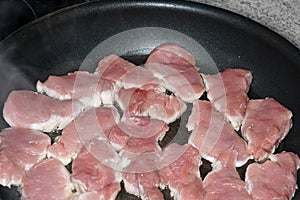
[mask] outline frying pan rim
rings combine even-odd
[[[175,9],[179,9],[188,10],[194,12],[198,12],[200,11],[208,13],[212,16],[220,18],[222,16],[227,17],[221,19],[230,22],[239,22],[238,26],[245,28],[252,34],[259,34],[260,37],[266,37],[271,40],[268,42],[274,42],[276,46],[280,44],[280,49],[288,51],[291,56],[300,60],[300,49],[298,48],[287,39],[278,33],[272,30],[266,26],[254,20],[235,12],[204,3],[200,3],[187,0],[149,0],[151,1],[143,0],[117,0],[113,1],[107,0],[92,0],[94,1],[84,2],[69,6],[47,14],[36,19],[28,23],[16,30],[10,34],[0,42],[0,48],[7,42],[15,38],[20,34],[28,29],[33,26],[37,26],[45,20],[50,19],[57,16],[76,11],[76,9],[86,8],[94,4],[101,5],[102,9],[107,8],[107,9],[121,7],[125,5],[127,6],[134,5],[134,7],[167,7]],[[233,24],[236,26],[238,24]]]

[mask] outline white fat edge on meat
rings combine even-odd
[[[83,105],[78,101],[73,101],[73,110],[77,110],[69,116],[65,117],[57,115],[52,114],[48,120],[44,122],[39,123],[31,124],[29,128],[36,130],[40,130],[46,132],[50,132],[56,130],[61,130],[67,126],[71,121],[79,115],[79,113],[83,111],[84,109]]]
[[[84,105],[85,109],[88,109],[93,107],[97,107],[101,106],[102,102],[101,97],[99,95],[95,94],[92,96],[86,96],[82,97],[79,99],[77,100],[79,101]]]
[[[241,167],[246,164],[249,159],[253,159],[253,156],[252,155],[248,155],[250,156],[248,157],[244,160],[238,160],[238,158],[235,162],[235,167]]]
[[[75,179],[74,179],[72,175],[70,178],[73,184],[75,189],[78,193],[82,193],[87,191],[87,187],[86,186],[81,180]]]
[[[247,163],[248,160],[252,158],[253,157],[249,155],[249,157],[248,157],[244,160],[239,160],[237,159],[234,164],[236,168],[237,167],[240,167]],[[216,161],[216,157],[212,156],[207,155],[209,154],[203,154],[201,151],[201,157],[207,160],[212,163],[215,163]],[[237,154],[237,157],[239,157],[239,154]]]
[[[190,116],[186,125],[186,127],[188,131],[192,131],[196,129],[197,127],[197,125],[195,123],[191,122],[190,118]]]
[[[166,134],[168,130],[166,131],[164,131],[164,133],[160,135],[157,139],[157,141],[162,141]],[[160,132],[161,134],[161,129]]]
[[[114,90],[104,90],[99,93],[97,92],[88,96],[84,96],[80,98],[76,99],[79,101],[84,105],[85,109],[87,109],[90,107],[98,107],[102,104],[106,105],[110,105],[113,104],[114,100],[114,96],[115,92]],[[49,96],[56,99],[61,100],[68,100],[72,99],[72,96],[70,94],[66,94],[64,95],[60,94],[55,90],[50,89],[45,86],[40,82],[38,80],[37,87],[36,85],[38,93],[44,93]]]
[[[70,100],[72,98],[70,94],[66,94],[64,95],[60,94],[55,90],[51,89],[47,87],[40,81],[38,81],[36,85],[37,92],[42,93],[42,94],[45,93],[46,95],[59,100]]]
[[[32,124],[30,126],[31,129],[44,131],[45,132],[51,132],[55,130],[61,130],[67,126],[74,118],[75,117],[63,117],[56,115],[51,115],[51,117],[46,121],[42,123],[38,123]]]
[[[123,170],[131,164],[131,159],[126,156],[126,154],[127,152],[123,150],[122,149],[119,153],[119,154],[121,158],[120,166],[122,173],[123,171],[122,175],[123,177],[123,173],[127,171],[125,171]],[[134,184],[127,181],[125,177],[124,179],[122,176],[123,182],[124,180],[124,185],[125,189],[128,193],[133,194],[137,196],[139,196],[140,195],[139,188],[134,186]],[[129,173],[131,173],[132,172],[127,172]]]
[[[211,87],[209,83],[207,81],[205,77],[208,76],[214,76],[212,75],[207,75],[202,73],[199,75],[201,75],[205,88],[205,89],[207,93],[207,97],[210,101],[215,109],[219,112],[221,112],[221,111],[226,108],[221,108],[219,103],[215,103],[219,100],[223,98],[224,98],[225,93],[218,97],[219,98],[214,99],[211,97],[209,89]],[[241,125],[244,118],[245,117],[238,115],[240,116],[231,116],[226,113],[225,110],[223,110],[226,121],[230,122],[235,130],[238,131]],[[215,75],[217,75],[216,73]]]
[[[180,195],[178,190],[172,187],[172,185],[169,185],[170,195],[170,196],[174,198],[174,200],[180,200]]]
[[[214,156],[210,156],[209,153],[209,152],[202,153],[205,151],[201,150],[201,146],[200,149],[194,144],[190,136],[188,143],[189,144],[193,146],[195,148],[200,152],[201,157],[207,160],[212,163],[213,163],[217,160],[216,159]]]
[[[1,178],[0,181],[0,185],[4,186],[5,187],[11,188],[12,185],[19,186],[21,185],[21,182],[22,180],[18,178],[15,178],[13,174],[11,175],[13,176]]]
[[[37,162],[36,163],[37,163],[47,157],[47,148],[45,148],[44,151],[38,154]],[[33,167],[35,163],[34,164],[27,164],[22,167],[26,170],[24,171],[27,171]]]
[[[57,156],[56,154],[53,154],[48,151],[47,152],[47,158],[54,158],[58,160],[64,164],[65,165],[69,165],[67,164],[71,163],[71,161],[77,157],[77,154],[74,154],[74,153],[66,157]]]
[[[183,96],[180,94],[178,93],[180,92],[175,92],[176,97],[177,96],[181,96],[179,97],[184,101],[188,103],[192,103],[201,97],[203,93],[195,93],[190,91],[193,91],[193,89],[192,89],[190,90],[189,91],[188,97]],[[181,91],[180,88],[192,87],[188,84],[186,85],[184,85],[176,89],[179,91]]]
[[[155,106],[151,106],[148,111],[148,116],[152,116],[150,117],[161,120],[168,124],[173,122],[177,119],[186,111],[187,107],[185,103],[183,102],[181,102],[182,108],[181,110],[177,110],[176,114],[171,116],[171,117],[162,116],[161,113],[162,113],[160,109],[156,109],[156,107]],[[170,98],[175,98],[174,96],[170,96]]]
[[[109,90],[105,90],[101,92],[100,96],[102,104],[107,105],[112,105],[114,101],[114,97],[115,95],[114,91]]]
[[[244,118],[242,115],[236,116],[231,116],[225,113],[226,118],[227,118],[232,125],[235,130],[237,131],[239,130],[241,125]]]
[[[113,157],[109,158],[102,159],[101,162],[103,164],[109,167],[110,167],[114,166],[112,167],[116,170],[120,170],[121,169],[120,166],[121,166],[120,164],[122,161],[118,153],[112,148],[111,150],[113,151],[110,151],[114,154]],[[85,142],[85,144],[86,148],[89,149],[86,145],[91,146],[93,146],[94,142],[91,140],[97,140],[106,142],[108,146],[109,145],[111,148],[111,143],[105,138],[101,137],[97,137]],[[97,158],[97,157],[98,156],[94,157]]]
[[[249,180],[248,173],[248,168],[253,165],[260,165],[257,163],[252,163],[254,164],[250,164],[247,168],[246,170],[245,177],[246,189],[249,194],[251,194],[253,189],[253,183]]]
[[[128,152],[124,150],[121,150],[119,153],[119,155],[121,159],[120,160],[120,164],[119,162],[120,171],[122,171],[131,164],[131,159],[126,156],[126,152],[127,154]]]
[[[181,94],[177,92],[181,90],[178,88],[174,88],[170,85],[165,82],[165,78],[162,74],[155,72],[157,71],[152,71],[152,72],[154,76],[155,77],[162,81],[163,84],[162,89],[162,90],[158,92],[160,92],[162,93],[166,91],[166,89],[170,90],[172,92],[177,96],[181,97],[183,101],[188,102],[186,103],[191,103],[195,101],[196,100],[201,97],[202,93],[201,94],[197,94],[191,93],[189,98],[186,98],[180,95]],[[187,83],[180,87],[185,88],[187,87],[187,84],[189,88],[189,83]],[[163,89],[164,86],[164,91]],[[152,62],[151,64],[153,64]],[[172,76],[174,76],[173,74]]]
[[[249,179],[247,174],[246,172],[245,179],[246,186],[246,190],[250,195],[252,193],[253,189],[253,184]]]
[[[109,141],[111,145],[115,151],[119,152],[124,146],[121,145],[117,143],[110,141]]]
[[[125,190],[129,193],[134,195],[138,196],[140,195],[139,188],[134,186],[131,182],[130,184],[126,179],[123,179],[124,183]]]

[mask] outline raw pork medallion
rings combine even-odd
[[[166,88],[182,99],[186,102],[192,102],[200,98],[205,90],[203,82],[199,72],[198,73],[199,68],[195,67],[195,59],[193,55],[181,47],[175,44],[165,43],[155,48],[150,54],[144,66],[144,67],[152,72],[155,76],[159,78],[163,81]]]
[[[110,166],[102,163],[115,158],[113,153],[107,153],[111,151],[108,145],[103,145],[101,148],[105,147],[101,153],[105,153],[107,155],[101,155],[101,158],[93,156],[99,153],[93,151],[89,152],[85,147],[74,160],[72,166],[72,171],[71,178],[72,182],[76,185],[77,190],[84,193],[87,192],[101,193],[106,193],[106,197],[107,196],[111,197],[108,199],[114,199],[120,190],[120,186],[121,176],[119,172]],[[92,145],[101,145],[106,141],[101,141],[96,143]],[[115,162],[119,162],[118,157]]]
[[[163,93],[159,93],[154,90],[144,90],[136,88],[132,88],[130,89],[121,89],[118,93],[116,99],[119,105],[124,112],[128,113],[129,116],[149,116],[152,118],[161,120],[168,124],[169,123],[173,122],[181,116],[186,109],[186,104],[182,100],[175,96],[169,95]]]
[[[21,184],[22,177],[25,173],[28,170],[35,164],[46,157],[47,147],[51,145],[50,137],[43,133],[38,131],[34,130],[19,128],[6,128],[0,132],[0,184],[4,186],[19,185]]]
[[[154,76],[154,74],[149,70],[142,67],[137,67],[135,68],[130,70],[124,75],[120,81],[119,86],[120,87],[124,87],[125,89],[132,88],[137,88],[144,89],[148,90],[151,89],[155,90],[159,92],[165,92],[165,89],[164,84],[161,80]]]
[[[131,63],[116,55],[112,54],[110,55],[105,57],[101,60],[99,61],[98,66],[95,71],[95,74],[99,75],[102,78],[110,80],[118,84],[121,79],[126,73],[132,69],[135,69],[137,66],[132,63]]]
[[[74,99],[78,100],[86,107],[97,107],[103,104],[113,104],[114,98],[114,85],[112,81],[100,78],[101,77],[84,71],[75,71],[77,72],[69,73],[64,76],[49,76],[47,80],[43,83],[40,81],[37,82],[36,87],[38,92],[47,94],[49,96],[61,100]]]
[[[245,114],[246,109],[248,100],[247,94],[249,90],[250,85],[252,81],[252,75],[250,71],[243,69],[226,68],[223,72],[213,75],[202,75],[205,85],[207,93],[207,97],[212,103],[215,109],[224,114],[227,120],[229,120],[233,126],[235,130],[239,130],[240,127]]]
[[[205,194],[204,200],[218,200],[222,199],[239,200],[253,200],[253,198],[248,194],[245,182],[241,180],[239,175],[235,167],[236,158],[237,152],[230,150],[226,150],[220,154],[216,161],[213,165],[213,169],[205,178],[203,182],[204,186]]]
[[[123,116],[122,121],[111,129],[110,130],[107,136],[108,139],[116,150],[118,151],[122,149],[128,151],[138,153],[145,152],[149,152],[159,150],[160,148],[157,141],[162,139],[169,128],[163,121],[141,116],[127,117]]]
[[[244,121],[243,121],[241,130],[243,137],[247,140],[248,144],[248,151],[253,155],[254,159],[260,161],[266,158],[275,151],[275,149],[278,144],[288,133],[292,125],[292,112],[283,106],[273,98],[262,99],[250,100],[248,104]]]
[[[47,159],[41,161],[37,164],[32,167],[24,176],[22,182],[22,192],[23,196],[26,200],[49,199],[67,199],[71,198],[73,194],[72,191],[74,188],[74,186],[70,179],[70,175],[68,171],[65,167],[59,160],[53,159]]]
[[[94,138],[98,138],[107,139],[106,135],[109,130],[118,123],[119,119],[119,115],[117,111],[112,105],[108,107],[103,107],[93,108],[87,111],[83,112],[75,119],[62,131],[62,135],[58,139],[58,141],[51,145],[48,150],[48,157],[53,157],[58,159],[65,164],[70,163],[72,159],[76,158],[82,147],[86,142]]]
[[[250,164],[247,168],[245,178],[247,185],[248,191],[252,196],[256,200],[268,199],[272,200],[279,199],[291,199],[294,195],[297,188],[297,171],[300,166],[300,161],[298,155],[290,152],[282,152],[282,153],[271,155],[269,160],[262,164],[256,163]]]
[[[175,143],[172,143],[163,150],[162,155],[159,173],[161,181],[161,186],[164,187],[168,185],[172,196],[174,196],[174,199],[180,200],[189,199],[203,199],[204,192],[203,187],[202,181],[200,178],[200,174],[199,167],[201,164],[200,155],[198,150],[192,146],[188,144],[183,145],[179,145]]]
[[[163,200],[163,196],[158,187],[160,186],[160,177],[158,172],[160,160],[161,160],[160,151],[149,153],[132,153],[124,151],[120,153],[122,161],[124,166],[122,175],[126,191],[130,193],[140,197],[141,199],[150,200]]]
[[[158,46],[151,52],[146,61],[146,64],[151,63],[169,64],[172,63],[179,63],[195,65],[196,61],[195,60],[195,56],[189,52],[187,50],[176,44],[170,43],[164,43]]]
[[[31,91],[23,90],[18,91],[12,91],[9,95],[4,105],[3,112],[4,118],[9,125],[13,127],[19,127],[32,129],[44,131],[49,132],[62,129],[70,123],[83,109],[83,105],[79,101],[73,100],[66,100],[62,101],[50,98],[44,95],[35,93]]]
[[[207,101],[197,100],[193,104],[192,112],[188,120],[187,126],[188,130],[192,130],[188,143],[192,145],[198,149],[202,157],[214,163],[217,158],[224,150],[233,148],[232,149],[238,152],[237,159],[234,165],[238,167],[243,165],[250,159],[250,155],[247,150],[246,142],[236,133],[230,123],[225,120],[224,116],[213,107],[211,102]]]

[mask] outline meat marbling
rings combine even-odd
[[[50,137],[43,133],[38,131],[34,130],[19,128],[5,128],[0,133],[0,184],[4,186],[19,185],[21,184],[22,176],[35,164],[46,157],[47,147],[51,145]]]
[[[256,200],[261,200],[266,199],[270,200],[281,199],[287,200],[291,199],[294,195],[297,188],[297,170],[300,166],[300,161],[298,155],[291,152],[283,152],[278,154],[272,155],[270,156],[270,160],[268,160],[262,164],[256,163],[250,164],[247,168],[245,179],[247,185],[248,191],[252,196]]]
[[[292,112],[283,106],[273,98],[268,98],[264,99],[260,99],[250,100],[247,106],[246,115],[241,128],[242,136],[247,140],[248,144],[248,151],[253,155],[254,159],[261,161],[268,157],[268,156],[274,152],[276,147],[281,140],[285,138],[289,131],[292,125]]]
[[[227,120],[229,120],[233,126],[235,130],[239,130],[246,111],[247,101],[248,103],[248,98],[247,94],[249,90],[250,85],[252,81],[252,75],[250,71],[244,69],[232,68],[226,68],[223,72],[213,75],[202,75],[206,88],[207,93],[207,97],[212,103],[216,110],[224,114]]]
[[[46,159],[41,161],[37,164],[32,167],[24,176],[22,182],[22,188],[23,196],[26,200],[47,199],[68,199],[72,197],[73,193],[74,186],[70,179],[70,174],[65,167],[59,160],[53,159]]]
[[[115,90],[113,82],[109,80],[100,78],[99,76],[83,71],[75,71],[77,72],[69,73],[64,76],[49,76],[45,82],[38,81],[36,85],[37,91],[41,93],[45,93],[49,96],[61,100],[75,99],[80,101],[85,107],[97,107],[103,104],[113,104],[114,98],[114,90]]]
[[[204,84],[199,72],[198,73],[199,68],[195,67],[195,59],[193,55],[181,47],[175,44],[165,43],[155,48],[150,54],[144,66],[144,67],[152,72],[152,73],[163,81],[166,88],[185,101],[190,103],[200,98],[205,90]]]
[[[44,95],[35,93],[31,91],[23,90],[17,91],[12,91],[9,95],[4,105],[3,112],[4,118],[10,126],[26,128],[39,130],[47,132],[50,132],[57,129],[62,129],[70,123],[83,109],[83,105],[79,101],[75,100],[66,100],[62,101],[50,98]]]
[[[107,139],[106,132],[108,131],[119,122],[119,115],[116,108],[112,106],[107,106],[105,107],[93,108],[87,111],[83,112],[66,127],[63,131],[57,142],[56,142],[48,148],[48,156],[56,158],[60,160],[65,164],[70,163],[72,159],[76,158],[82,147],[86,142],[94,138],[100,138]]]
[[[226,150],[218,156],[217,161],[213,165],[213,169],[205,178],[203,182],[204,186],[205,194],[204,200],[217,200],[221,199],[240,200],[254,200],[247,191],[246,183],[242,180],[241,180],[239,175],[235,167],[237,152],[230,150]]]
[[[161,157],[160,168],[159,173],[161,180],[161,187],[164,187],[168,185],[172,195],[176,199],[185,199],[188,197],[194,199],[203,199],[203,187],[202,182],[200,178],[200,174],[199,167],[201,163],[200,155],[198,150],[192,146],[188,144],[183,145],[179,145],[175,143],[172,143],[163,150]],[[183,190],[183,188],[189,188],[188,192]]]
[[[129,116],[149,116],[152,118],[161,120],[167,123],[173,122],[182,115],[186,108],[186,104],[182,100],[175,96],[159,93],[154,90],[144,90],[136,88],[129,89],[121,89],[118,93],[116,98],[118,103],[122,110],[129,114]]]
[[[237,167],[243,165],[250,159],[250,155],[247,150],[246,142],[236,133],[230,123],[226,121],[223,115],[219,112],[212,106],[211,102],[207,101],[198,100],[193,103],[192,113],[189,117],[187,125],[188,130],[192,130],[188,143],[192,145],[197,148],[200,152],[201,156],[211,162],[215,162],[216,158],[226,149],[232,149],[238,151],[237,159],[235,164]]]

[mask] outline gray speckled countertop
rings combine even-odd
[[[288,40],[294,45],[300,49],[300,0],[190,0],[192,1],[206,4],[214,6],[225,9],[244,16],[249,18],[261,24],[278,33],[282,36]]]

